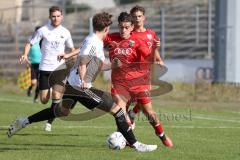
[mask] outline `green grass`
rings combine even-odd
[[[132,160],[154,160],[156,159],[165,160],[240,160],[240,113],[239,102],[231,101],[224,102],[220,101],[199,101],[188,99],[182,100],[175,99],[170,96],[166,98],[154,98],[153,103],[155,108],[164,125],[165,131],[171,138],[174,144],[174,148],[170,149],[163,146],[160,141],[155,135],[153,130],[146,120],[142,113],[136,117],[136,128],[134,131],[138,139],[143,142],[151,144],[158,144],[158,149],[150,153],[139,153],[132,149],[127,147],[123,150],[119,151],[107,149],[106,141],[107,135],[116,130],[114,119],[109,115],[105,115],[99,118],[88,121],[69,122],[57,119],[54,123],[52,132],[46,133],[43,129],[45,122],[36,123],[31,125],[19,132],[10,139],[6,137],[7,126],[13,122],[17,116],[26,116],[48,107],[41,104],[33,104],[31,98],[25,97],[25,92],[17,90],[1,89],[0,94],[0,160],[8,159],[15,160],[77,160],[113,160],[121,160],[125,159]],[[74,110],[75,113],[85,111],[82,106],[78,105]]]

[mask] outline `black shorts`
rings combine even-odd
[[[39,75],[39,64],[31,64],[31,80],[38,79]]]
[[[62,106],[66,108],[72,108],[77,104],[75,103],[79,102],[83,105],[89,109],[93,109],[96,107],[104,111],[109,112],[111,109],[114,103],[114,102],[110,93],[105,92],[92,87],[93,88],[83,90],[74,88],[71,85],[67,84],[66,85],[64,94],[62,98]]]
[[[66,84],[66,80],[70,72],[71,67],[72,69],[73,64],[67,62],[59,66],[56,70],[52,71],[41,71],[40,69],[39,82],[39,89],[42,90],[50,89],[51,87],[60,86],[64,86]]]
[[[67,75],[65,74],[65,70],[59,70],[57,71],[40,71],[39,78],[39,90],[44,90],[49,89],[55,85],[57,84],[61,86],[64,86],[65,84],[66,79]]]
[[[41,71],[40,69],[39,76],[39,90],[44,90],[52,88],[51,87],[49,83],[49,76],[50,76],[52,72],[50,71]]]

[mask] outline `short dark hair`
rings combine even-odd
[[[112,19],[111,21],[112,16],[111,14],[104,12],[96,14],[95,14],[92,21],[93,21],[93,27],[94,31],[101,31],[106,27],[110,26],[112,23]]]
[[[62,9],[58,6],[51,6],[49,9],[49,17],[51,14],[52,13],[56,11],[58,11],[62,13]]]
[[[143,13],[143,15],[145,15],[145,11],[144,7],[142,7],[137,5],[131,9],[130,12],[131,15],[138,11],[139,11]]]
[[[118,23],[125,22],[131,22],[133,24],[134,21],[133,18],[129,13],[125,12],[121,12],[119,16],[118,17]]]

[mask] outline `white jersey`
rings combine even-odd
[[[79,62],[79,58],[80,60],[81,56],[86,55],[92,58],[96,58],[102,62],[105,60],[103,45],[103,41],[98,38],[96,34],[93,33],[93,34],[88,35],[83,42],[83,43],[80,47],[80,51],[78,55],[78,60],[76,64],[73,69],[72,69],[68,78],[68,80],[69,84],[75,88],[79,88],[82,83],[82,82],[79,76],[78,72]],[[93,68],[95,67],[100,67],[98,66],[89,64],[87,67],[87,69],[91,70],[97,70]],[[91,81],[90,86],[92,86],[92,82]],[[96,71],[95,73],[92,74],[96,74]]]
[[[70,32],[65,28],[61,25],[55,28],[49,23],[37,30],[29,40],[32,46],[33,45],[39,42],[42,38],[42,43],[41,48],[42,58],[39,66],[39,70],[46,71],[53,71],[65,61],[63,60],[59,61],[57,60],[57,56],[65,51],[65,47],[72,48],[74,47]]]

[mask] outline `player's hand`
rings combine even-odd
[[[122,63],[118,58],[114,58],[112,62],[112,69],[117,68],[123,67],[122,66],[123,64]]]
[[[165,66],[165,65],[164,61],[160,59],[161,60],[155,60],[155,64],[157,64],[161,66]]]
[[[80,87],[83,89],[89,89],[90,87],[90,83],[84,82],[83,82]]]
[[[28,58],[28,56],[22,55],[19,60],[21,65],[22,64],[25,62],[28,64],[30,64],[30,62]]]
[[[155,53],[154,56],[154,62],[155,64],[159,64],[160,66],[164,66],[165,65],[164,62],[160,56],[160,55]]]
[[[160,66],[164,66],[165,65],[161,57],[159,56],[161,55],[155,55],[154,58],[154,62],[155,64],[159,64]]]
[[[69,58],[67,54],[63,53],[61,55],[60,53],[57,57],[57,60],[60,61],[63,59],[64,60]]]
[[[156,47],[160,47],[161,43],[159,39],[154,39],[154,44]]]
[[[105,49],[110,50],[116,47],[117,45],[118,44],[114,41],[110,41],[112,42],[107,42],[104,47]]]

